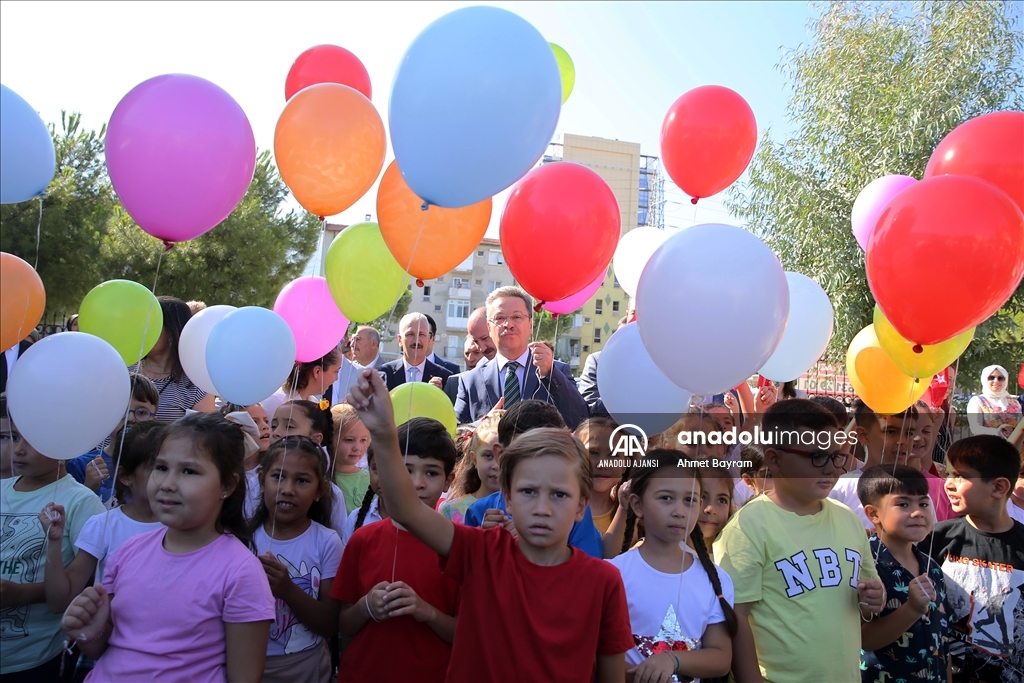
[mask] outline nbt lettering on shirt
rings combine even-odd
[[[831,548],[812,550],[817,566],[817,571],[813,574],[806,553],[802,551],[790,557],[774,562],[775,567],[783,576],[787,584],[786,597],[793,598],[818,587],[826,588],[839,586],[844,580],[843,566],[837,553]],[[861,564],[861,554],[853,549],[845,548],[845,558],[852,566],[848,566],[848,585],[856,590]]]

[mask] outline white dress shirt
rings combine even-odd
[[[403,358],[403,360],[406,382],[415,381],[421,382],[424,381],[424,372],[426,359],[418,365],[414,366],[409,364],[407,360]],[[416,378],[412,379],[410,372],[411,368],[417,370]]]

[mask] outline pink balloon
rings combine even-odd
[[[853,205],[851,216],[851,221],[853,233],[862,250],[866,251],[870,236],[876,225],[884,207],[900,192],[919,181],[909,176],[901,175],[887,175],[873,181],[861,190]]]
[[[579,309],[600,287],[603,282],[606,275],[606,270],[602,270],[596,279],[584,289],[575,294],[560,300],[551,302],[544,303],[542,307],[550,312],[554,314],[567,314]]]
[[[292,331],[296,345],[296,361],[307,362],[319,359],[340,343],[350,323],[338,308],[330,292],[326,279],[318,276],[304,276],[293,281],[284,287],[274,303],[273,311],[284,319]]]
[[[105,141],[106,160],[111,182],[125,208],[142,229],[167,243],[190,240],[212,229],[226,218],[240,202],[253,178],[256,154],[254,136],[246,115],[234,99],[217,85],[199,77],[182,74],[168,74],[147,80],[132,89],[118,104],[111,117]]]

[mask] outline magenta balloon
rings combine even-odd
[[[554,314],[565,314],[573,312],[583,306],[586,302],[600,287],[603,282],[606,275],[606,271],[602,270],[598,277],[590,284],[578,293],[557,301],[543,303],[543,308]]]
[[[214,83],[192,75],[168,74],[144,81],[123,97],[112,114],[105,139],[106,161],[112,184],[126,210],[144,231],[166,242],[178,242],[192,239],[214,228],[232,212],[247,191],[254,175],[256,150],[252,129],[243,110],[230,95]]]
[[[349,322],[338,308],[330,292],[326,279],[316,276],[304,276],[293,281],[284,287],[275,302],[273,309],[288,325],[292,331],[296,345],[296,361],[307,362],[321,358],[339,343],[345,335]]]
[[[873,181],[861,190],[853,205],[851,216],[851,221],[853,233],[862,250],[866,251],[870,236],[876,225],[884,207],[900,192],[919,181],[909,176],[901,175],[887,175]]]

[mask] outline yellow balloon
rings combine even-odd
[[[408,382],[397,387],[390,392],[397,426],[413,418],[420,417],[430,418],[441,422],[454,440],[456,433],[457,422],[453,406],[447,395],[440,389],[428,383],[418,382]]]
[[[564,104],[569,97],[573,89],[575,81],[575,69],[573,61],[567,52],[560,46],[551,42],[549,44],[554,54],[559,68],[562,86],[562,103]]]
[[[880,345],[905,375],[913,377],[930,377],[953,363],[966,349],[973,339],[975,327],[939,344],[920,346],[921,353],[914,353],[915,344],[902,337],[885,317],[879,306],[875,305],[873,323]]]
[[[367,323],[388,312],[402,294],[406,286],[407,278],[405,271],[395,260],[384,241],[378,224],[364,222],[347,227],[335,238],[328,249],[325,261],[325,277],[332,295],[339,309],[349,320],[359,323]]]
[[[898,414],[921,398],[929,387],[931,376],[915,379],[903,373],[880,345],[873,325],[869,325],[858,333],[851,343],[846,356],[846,372],[857,395],[875,412],[881,414]]]

